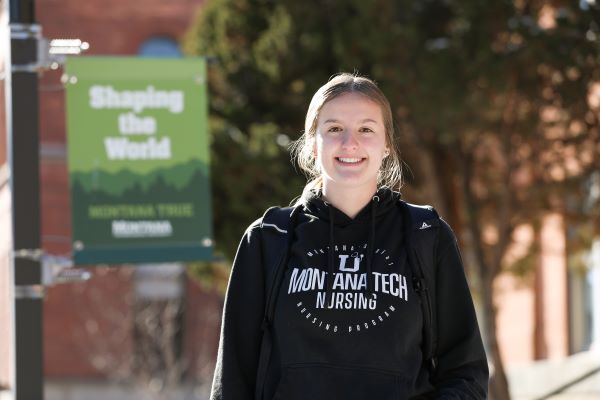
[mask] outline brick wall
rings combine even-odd
[[[94,276],[90,281],[56,286],[48,289],[45,301],[44,328],[44,367],[45,375],[50,378],[95,378],[104,376],[118,378],[120,374],[127,374],[131,366],[132,332],[132,296],[131,283],[132,269],[103,267],[94,269]]]
[[[222,308],[223,304],[221,295],[216,292],[207,290],[193,280],[187,280],[186,291],[185,332],[183,340],[184,354],[190,366],[189,373],[199,382],[211,382],[217,352],[221,321]]]

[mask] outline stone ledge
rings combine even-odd
[[[529,364],[514,366],[506,369],[510,385],[511,397],[515,400],[529,400],[541,398],[554,393],[558,394],[548,398],[557,399],[572,399],[579,398],[584,399],[599,398],[600,392],[600,355],[598,351],[589,351],[578,353],[563,359],[537,361]]]

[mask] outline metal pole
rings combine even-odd
[[[41,36],[40,27],[35,24],[34,0],[10,0],[10,61],[7,65],[5,92],[6,90],[8,152],[10,171],[10,184],[12,196],[14,284],[15,306],[15,339],[16,367],[15,386],[16,400],[34,400],[43,399],[42,327],[43,307],[43,292],[41,266],[39,258],[41,244],[40,235],[39,166],[38,76],[37,69],[38,56],[37,52],[38,40]]]

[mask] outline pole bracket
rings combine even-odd
[[[14,294],[16,299],[44,299],[45,290],[43,285],[15,285],[14,290]]]

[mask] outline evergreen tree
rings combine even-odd
[[[335,72],[352,70],[375,79],[389,98],[396,113],[405,160],[412,168],[408,196],[435,205],[457,229],[474,264],[467,266],[484,312],[482,324],[488,353],[495,367],[490,389],[492,399],[510,398],[496,338],[496,311],[493,281],[504,270],[511,268],[504,260],[515,228],[524,222],[537,226],[542,214],[554,210],[591,219],[597,231],[598,203],[591,203],[586,184],[599,167],[600,137],[600,51],[599,7],[595,1],[505,0],[495,1],[469,0],[459,1],[428,0],[317,2],[251,0],[209,0],[184,42],[188,53],[215,57],[217,61],[209,70],[214,161],[215,215],[217,244],[231,257],[243,227],[270,203],[285,203],[300,192],[302,182],[287,162],[286,142],[299,136],[311,94]],[[567,208],[564,198],[568,195],[572,204],[589,205]]]

